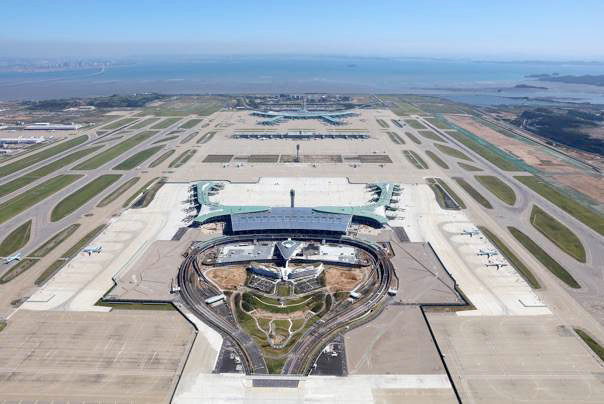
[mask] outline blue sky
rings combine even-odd
[[[0,28],[0,56],[89,57],[183,54],[335,54],[389,56],[478,57],[502,59],[604,59],[604,0],[509,0],[333,1],[286,1],[242,1],[96,0],[2,0],[0,7],[3,16]]]

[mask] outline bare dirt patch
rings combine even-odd
[[[358,269],[326,268],[325,273],[325,279],[326,285],[332,292],[347,291],[354,289],[363,279],[363,270]]]
[[[562,175],[554,176],[554,179],[558,182],[573,188],[587,195],[600,203],[604,203],[604,179],[600,178],[595,178],[590,176],[577,174],[571,174],[567,175]]]
[[[238,266],[227,266],[225,267],[215,268],[208,271],[206,275],[220,287],[226,290],[235,290],[240,287],[244,285],[246,280],[246,272],[245,268]]]

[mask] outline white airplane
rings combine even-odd
[[[479,230],[475,229],[471,230],[464,229],[461,233],[461,235],[469,235],[470,237],[481,234],[480,233]]]
[[[14,261],[20,261],[22,256],[22,254],[21,253],[17,253],[11,256],[5,257],[4,258],[4,263],[7,264],[8,264]]]
[[[102,246],[88,246],[81,251],[88,254],[89,256],[93,253],[100,253],[102,249]]]
[[[487,256],[487,258],[491,258],[491,256],[494,256],[499,254],[497,251],[493,250],[486,250],[480,249],[478,254],[476,255],[481,256]]]

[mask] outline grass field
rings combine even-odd
[[[381,96],[382,99],[390,103],[389,107],[391,111],[400,116],[403,115],[416,114],[420,114],[424,112],[408,103],[395,96]]]
[[[586,253],[583,245],[579,239],[570,229],[550,215],[537,206],[533,205],[530,218],[532,225],[547,238],[555,244],[563,251],[571,256],[580,262],[586,262]]]
[[[101,127],[101,129],[106,130],[113,130],[118,128],[132,123],[136,121],[138,119],[136,118],[121,118],[123,119],[119,119]]]
[[[180,141],[180,144],[184,144],[189,142],[190,141],[196,136],[200,133],[196,131],[189,134]]]
[[[152,162],[150,163],[149,167],[151,168],[155,167],[159,165],[171,156],[176,151],[173,149],[165,152],[157,158]]]
[[[489,190],[492,193],[505,203],[511,206],[515,204],[516,200],[516,195],[512,188],[504,182],[498,178],[494,176],[475,176],[479,183]]]
[[[449,131],[446,133],[464,145],[499,168],[505,171],[522,171],[511,161],[504,158],[495,152],[485,146],[457,131]]]
[[[450,129],[451,127],[446,122],[441,119],[434,117],[427,117],[429,118],[424,118],[424,119],[435,127],[439,129]]]
[[[69,226],[57,233],[29,254],[32,257],[43,257],[52,251],[79,228],[80,224],[76,223]],[[26,258],[13,267],[1,276],[0,280],[0,284],[6,283],[15,278],[33,266],[38,261],[34,259],[28,259]]]
[[[473,187],[464,179],[459,177],[453,177],[454,180],[472,197],[475,201],[479,203],[484,207],[488,209],[492,209],[492,206],[489,201],[485,198]]]
[[[33,206],[49,196],[66,187],[81,177],[83,175],[59,175],[43,182],[30,190],[24,192],[1,204],[0,205],[0,223],[3,223],[11,218]]]
[[[406,123],[413,128],[417,130],[420,129],[428,129],[426,126],[419,121],[415,119],[404,119],[405,123]]]
[[[458,162],[458,165],[463,169],[467,171],[474,172],[484,171],[481,168],[461,162]]]
[[[187,150],[174,159],[169,165],[169,168],[177,168],[182,166],[183,165],[192,158],[192,157],[196,152],[196,150]]]
[[[416,168],[421,169],[426,169],[430,168],[428,166],[422,158],[415,152],[411,150],[403,150],[403,153],[410,163],[411,162]]]
[[[106,175],[102,175],[91,181],[59,202],[53,209],[51,213],[51,221],[55,222],[60,220],[67,216],[98,195],[121,177],[121,175],[111,174]]]
[[[538,245],[529,237],[519,230],[513,227],[508,227],[508,229],[515,238],[538,260],[553,274],[570,287],[575,289],[581,287],[567,270],[550,256]]]
[[[191,119],[179,126],[179,128],[184,129],[190,129],[192,128],[201,122],[202,122],[202,119]]]
[[[458,149],[449,146],[436,143],[435,142],[435,147],[440,151],[452,157],[459,159],[470,161],[472,161],[472,159],[464,153]]]
[[[0,244],[0,256],[7,256],[13,254],[26,245],[30,238],[32,222],[31,219],[18,227],[6,236]]]
[[[405,132],[405,133],[409,138],[410,140],[416,144],[420,144],[422,143],[416,136],[409,132]]]
[[[418,130],[418,133],[422,136],[430,140],[445,143],[448,142],[439,135],[431,130]]]
[[[540,283],[534,275],[522,261],[494,234],[487,228],[479,225],[478,228],[491,242],[497,249],[516,270],[527,282],[533,289],[540,289],[541,287]]]
[[[153,123],[157,122],[160,118],[156,118],[154,117],[152,118],[148,118],[137,123],[129,128],[130,129],[140,129],[152,124]]]
[[[95,303],[95,306],[108,307],[118,310],[150,310],[169,311],[173,311],[177,309],[171,304],[169,303],[149,303],[121,302],[120,303],[114,302],[106,302],[101,299]]]
[[[98,168],[141,143],[157,133],[156,131],[144,131],[117,144],[89,159],[74,167],[75,170],[92,170]]]
[[[112,169],[116,170],[129,170],[135,168],[148,159],[164,147],[162,146],[156,146],[143,150],[133,155],[119,164]]]
[[[449,167],[446,163],[446,162],[441,159],[437,154],[429,150],[427,150],[426,153],[434,162],[442,168],[445,169],[449,169]]]
[[[554,188],[537,177],[533,176],[515,176],[515,178],[526,186],[546,199],[600,234],[604,236],[604,216],[572,199]]]
[[[150,129],[164,129],[174,124],[183,118],[166,118],[152,126]]]
[[[0,197],[1,197],[18,190],[50,174],[59,169],[64,167],[93,152],[101,148],[103,146],[97,146],[87,149],[79,150],[46,165],[40,168],[8,182],[0,186]]]
[[[0,167],[0,178],[4,177],[20,170],[31,167],[32,165],[79,145],[87,141],[89,136],[84,135],[58,144],[47,148],[39,152],[19,159],[9,164],[4,165]]]
[[[106,206],[115,200],[134,185],[141,179],[138,177],[133,177],[123,183],[117,188],[108,195],[97,204],[97,207],[102,207]]]
[[[575,328],[574,330],[577,334],[589,347],[603,362],[604,360],[604,348],[586,332],[580,329]]]

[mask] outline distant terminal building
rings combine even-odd
[[[28,125],[26,125],[22,128],[25,130],[76,130],[82,127],[82,125],[73,124],[55,124],[44,122],[40,123],[35,123]]]
[[[326,133],[314,132],[292,131],[288,132],[279,133],[271,132],[238,132],[233,134],[232,137],[236,139],[245,139],[268,140],[278,139],[281,140],[306,140],[329,139],[367,139],[370,137],[368,133],[362,132],[330,132]]]
[[[355,116],[357,114],[349,110],[341,111],[309,111],[305,109],[289,111],[256,111],[252,112],[252,115],[267,118],[258,122],[259,124],[268,125],[272,125],[280,123],[286,120],[299,119],[318,119],[332,125],[340,125],[345,124],[343,118]]]
[[[19,144],[38,144],[43,142],[46,141],[46,137],[29,137],[27,138],[20,137],[16,138],[0,138],[0,145]]]

